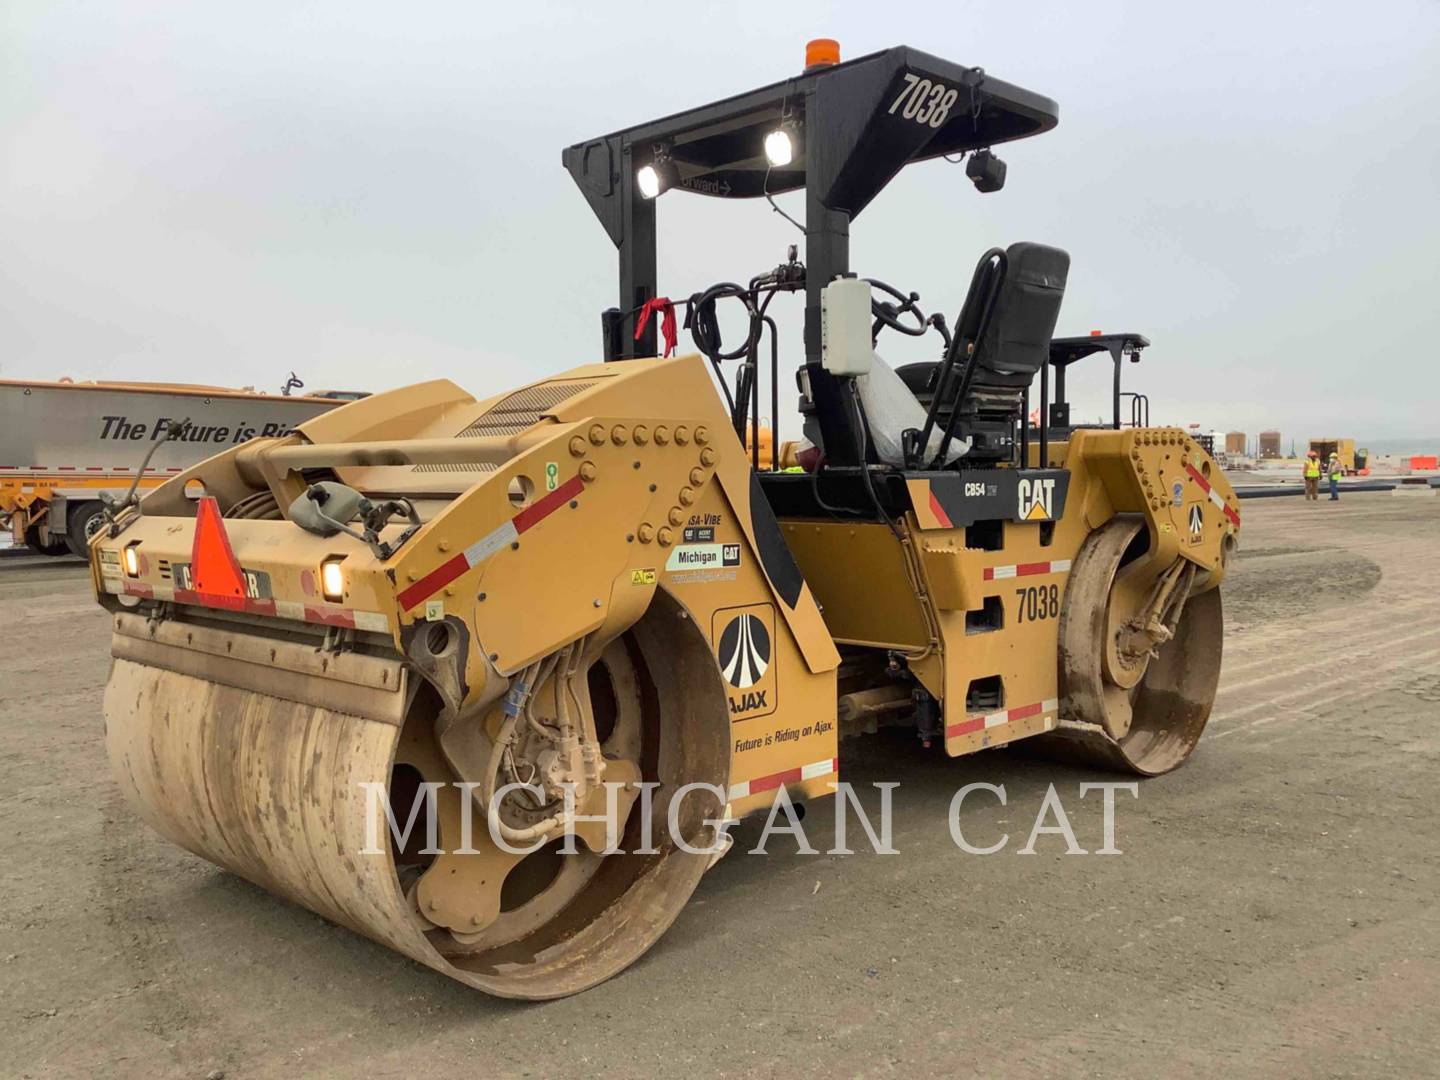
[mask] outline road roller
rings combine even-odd
[[[89,549],[94,589],[114,622],[104,730],[115,777],[140,815],[164,836],[201,857],[473,987],[508,998],[549,999],[581,991],[622,971],[659,939],[725,849],[733,821],[832,795],[877,726],[912,730],[915,757],[968,755],[1026,740],[1034,749],[1146,777],[1176,769],[1194,749],[1211,711],[1222,656],[1221,585],[1241,524],[1236,497],[1214,461],[1186,432],[1121,417],[1120,360],[1150,343],[1136,333],[1054,337],[1071,263],[1066,251],[1032,240],[962,256],[954,280],[934,284],[953,312],[924,312],[918,293],[852,271],[848,236],[858,216],[906,165],[964,170],[966,198],[1002,191],[1007,170],[995,148],[1056,126],[1056,103],[985,72],[902,46],[841,62],[833,42],[812,43],[804,69],[768,86],[566,147],[562,161],[618,251],[619,302],[600,314],[599,348],[576,345],[576,367],[482,400],[443,378],[374,395],[318,416],[283,436],[237,442],[147,493],[112,505]],[[721,281],[674,300],[656,278],[657,202],[690,197],[742,202],[798,235],[745,282]],[[1073,424],[1063,375],[1085,355],[1111,355],[1117,369],[1112,421]],[[891,367],[881,357],[895,334],[927,338],[930,360]],[[784,360],[774,300],[803,306],[803,337]]]

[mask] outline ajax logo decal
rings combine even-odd
[[[1189,531],[1192,537],[1200,537],[1203,532],[1203,518],[1200,504],[1196,503],[1191,505],[1189,513]]]
[[[732,721],[742,721],[772,713],[777,709],[779,667],[776,656],[776,613],[773,604],[764,603],[718,610],[712,614],[711,631],[719,670],[725,680],[729,714]]]
[[[738,689],[748,689],[760,681],[768,670],[771,658],[771,637],[763,622],[757,615],[747,613],[734,616],[721,633],[718,650],[718,658],[722,673],[728,682]]]
[[[1023,478],[1018,481],[1018,517],[1023,520],[1050,520],[1053,516],[1054,478]]]

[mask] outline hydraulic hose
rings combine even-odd
[[[885,510],[874,487],[867,461],[868,447],[864,413],[860,400],[856,383],[852,378],[849,382],[850,397],[855,416],[855,427],[858,456],[864,486],[876,513],[885,522],[897,539],[903,542],[904,538],[896,523]]]
[[[506,699],[503,722],[492,747],[481,790],[490,830],[506,840],[517,843],[536,839],[564,822],[565,816],[563,812],[524,828],[517,828],[507,825],[501,818],[494,798],[500,763],[513,738],[519,716],[528,708],[529,699],[537,683],[533,681],[543,666],[542,662],[526,667],[517,686],[512,688]]]

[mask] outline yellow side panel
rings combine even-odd
[[[770,803],[781,786],[798,799],[831,794],[837,777],[836,670],[839,659],[827,637],[824,643],[834,659],[823,671],[811,671],[794,628],[784,616],[784,602],[773,591],[743,525],[744,516],[718,485],[710,484],[693,505],[670,546],[652,545],[659,582],[683,604],[710,642],[724,681],[731,724],[731,813],[737,816]],[[796,607],[814,607],[807,591]]]
[[[857,522],[789,520],[781,524],[783,535],[820,604],[825,622],[836,641],[905,650],[923,649],[930,641],[925,614],[907,567],[903,549],[888,525]]]

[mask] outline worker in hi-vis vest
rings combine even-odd
[[[1332,452],[1329,458],[1327,470],[1329,480],[1330,496],[1330,501],[1339,501],[1339,481],[1344,472],[1337,452]]]
[[[1321,474],[1321,464],[1317,450],[1311,449],[1308,453],[1303,463],[1304,493],[1307,501],[1318,501],[1318,487]]]

